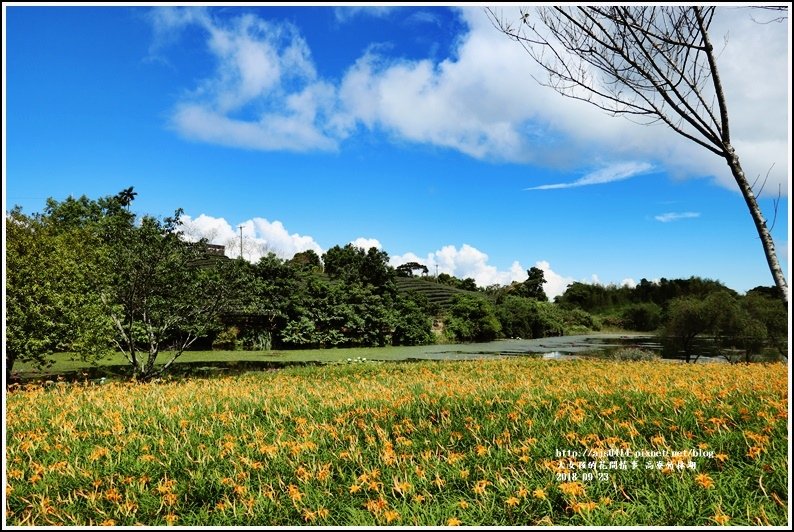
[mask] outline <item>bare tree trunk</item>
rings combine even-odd
[[[732,146],[726,145],[726,161],[747,205],[762,244],[769,268],[784,305],[788,305],[788,286],[776,253],[774,242],[767,226],[766,221],[758,205],[756,198],[740,164],[738,156]]]
[[[788,307],[788,288],[769,229],[733,146],[727,102],[709,33],[716,6],[616,6],[580,7],[558,6],[536,8],[537,16],[530,16],[530,9],[522,9],[519,25],[515,26],[505,21],[488,7],[487,12],[498,29],[521,44],[531,57],[548,75],[548,81],[538,81],[567,97],[585,101],[611,114],[648,119],[648,124],[659,120],[683,137],[725,159],[745,201],[762,244],[768,266],[780,298]],[[708,92],[709,80],[714,93]]]

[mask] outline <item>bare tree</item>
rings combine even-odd
[[[728,109],[717,65],[717,56],[709,35],[709,28],[715,13],[715,6],[558,6],[550,7],[521,8],[519,20],[511,23],[488,7],[487,13],[496,28],[518,42],[545,72],[547,78],[537,81],[565,96],[585,101],[615,116],[620,115],[644,124],[663,122],[675,132],[725,160],[743,196],[760,238],[773,279],[785,304],[788,300],[788,289],[766,221],[732,143]]]

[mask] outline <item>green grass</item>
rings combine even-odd
[[[8,391],[6,413],[7,523],[11,525],[321,525],[327,526],[420,525],[667,525],[786,525],[788,509],[787,368],[780,364],[728,365],[672,365],[658,362],[546,361],[517,358],[474,361],[327,365],[212,379],[176,379],[160,383],[132,384],[26,386]],[[561,469],[557,451],[597,454],[611,449],[634,453],[664,452],[671,464],[677,452],[693,453],[679,470],[646,469],[645,458],[634,468],[600,470],[604,478],[583,479],[584,469]],[[581,475],[571,481],[564,474]]]

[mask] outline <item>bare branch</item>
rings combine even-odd
[[[507,22],[490,8],[485,9],[492,24],[511,39],[517,41],[545,74],[545,79],[538,82],[569,98],[586,102],[614,116],[620,115],[641,123],[663,122],[673,131],[725,160],[744,198],[762,243],[769,268],[785,303],[788,298],[787,284],[775,251],[773,242],[753,189],[757,183],[749,184],[732,143],[728,107],[717,65],[717,55],[709,35],[709,29],[716,12],[716,6],[576,6],[564,5],[521,9],[518,24]],[[779,13],[784,8],[772,7]],[[759,191],[763,191],[766,178]]]

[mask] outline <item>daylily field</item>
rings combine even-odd
[[[780,364],[682,364],[662,362],[557,361],[517,358],[485,361],[345,364],[252,373],[240,376],[133,383],[27,385],[9,390],[6,397],[6,523],[12,525],[538,525],[786,525],[788,510],[788,367]]]

